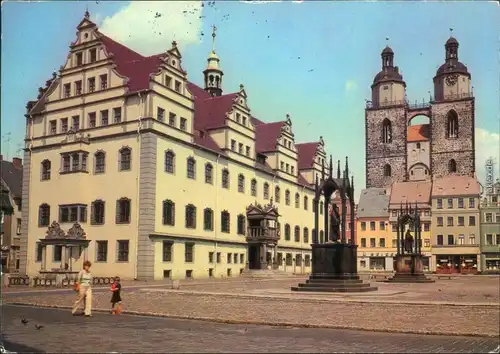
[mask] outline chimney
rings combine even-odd
[[[12,161],[13,164],[15,168],[20,169],[22,169],[22,159],[18,157],[14,157]]]

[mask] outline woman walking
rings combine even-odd
[[[83,269],[79,272],[75,286],[75,288],[78,292],[78,298],[73,307],[72,314],[75,315],[79,307],[84,303],[84,312],[85,316],[89,317],[91,316],[92,294],[91,286],[92,284],[92,275],[90,271],[91,263],[90,261],[85,261],[83,264]]]

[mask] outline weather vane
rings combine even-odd
[[[450,36],[452,36],[453,28],[450,28]]]
[[[213,41],[213,47],[212,49],[214,53],[215,51],[215,45],[216,33],[217,29],[215,25],[212,26],[213,31],[212,35]]]

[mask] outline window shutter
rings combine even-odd
[[[116,217],[115,221],[116,223],[120,223],[121,208],[119,207],[121,207],[120,202],[120,200],[117,200],[116,205]]]
[[[101,202],[100,203],[101,207],[102,219],[102,224],[106,223],[105,222],[105,214],[106,216],[105,209],[105,202],[103,201]],[[107,245],[106,246],[107,248]]]

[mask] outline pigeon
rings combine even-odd
[[[44,326],[43,325],[35,324],[35,328],[38,330],[40,330],[44,328]]]
[[[26,325],[26,323],[27,325],[29,321],[27,319],[23,318],[21,320],[22,324]]]

